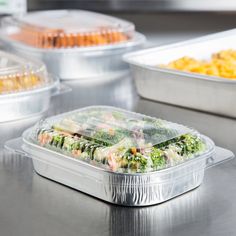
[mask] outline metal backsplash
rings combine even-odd
[[[173,0],[28,0],[29,10],[41,10],[45,9],[66,8],[76,8],[94,10],[100,11],[133,12],[137,11],[138,12],[159,12],[157,11],[181,12],[198,11],[196,12],[209,11],[236,11],[236,0]]]

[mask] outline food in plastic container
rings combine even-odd
[[[17,91],[27,89],[32,88],[40,84],[41,82],[40,78],[32,74],[30,75],[16,75],[4,77],[0,77],[0,93]]]
[[[207,151],[207,147],[205,143],[198,134],[189,129],[179,125],[170,123],[165,121],[117,110],[112,108],[101,108],[91,108],[65,115],[63,119],[50,125],[45,124],[37,128],[37,134],[33,139],[40,145],[47,148],[58,151],[77,159],[101,166],[106,169],[124,173],[132,173],[154,171],[170,167],[199,155]]]
[[[31,62],[19,57],[0,51],[0,94],[8,93],[13,92],[22,91],[39,87],[44,85],[49,82],[46,73],[46,69],[44,64],[38,62],[38,64]]]
[[[0,40],[4,48],[12,52],[21,54],[31,58],[35,58],[43,61],[47,66],[49,72],[56,75],[65,80],[76,79],[83,79],[100,78],[107,75],[114,76],[115,73],[128,70],[128,65],[122,61],[123,54],[142,48],[146,38],[141,34],[134,31],[134,25],[129,22],[112,17],[96,13],[78,10],[54,10],[50,11],[33,12],[22,16],[18,16],[6,17],[2,19],[2,26],[0,32]]]
[[[21,119],[30,116],[34,115],[39,114],[46,111],[49,107],[51,96],[55,95],[60,93],[61,89],[58,78],[52,76],[47,73],[46,67],[43,63],[38,61],[34,61],[4,52],[0,50],[0,103],[1,111],[0,122],[3,122]]]
[[[89,107],[52,117],[40,122],[23,133],[22,137],[8,141],[5,145],[7,149],[27,156],[33,160],[33,165],[36,172],[43,176],[104,200],[115,204],[131,206],[142,206],[160,203],[186,192],[199,186],[203,180],[205,169],[223,161],[233,158],[232,152],[228,151],[227,157],[215,156],[215,147],[213,142],[208,138],[185,126],[111,107],[95,106]]]
[[[60,48],[83,47],[95,46],[112,44],[124,42],[132,39],[134,35],[134,26],[132,23],[112,17],[97,13],[80,10],[61,10],[57,11],[46,11],[30,13],[24,16],[3,19],[3,25],[10,26],[14,29],[9,36],[13,39],[32,46],[42,48]]]

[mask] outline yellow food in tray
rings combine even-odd
[[[0,94],[5,93],[13,92],[22,91],[29,89],[32,89],[42,83],[42,80],[37,76],[33,74],[29,75],[15,75],[0,77]]]
[[[236,50],[228,49],[230,50],[223,50],[217,53],[213,54],[212,55],[210,60],[209,61],[203,60],[197,60],[193,58],[185,56],[169,63],[166,65],[160,65],[163,67],[170,69],[174,69],[183,71],[196,73],[213,76],[216,76],[224,78],[232,79],[236,79]]]

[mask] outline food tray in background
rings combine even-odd
[[[52,95],[58,94],[64,89],[66,90],[65,86],[61,87],[58,79],[49,75],[44,64],[42,62],[29,60],[25,58],[20,57],[1,51],[0,52],[0,104],[1,110],[0,123],[10,121],[16,120],[24,118],[45,112],[49,107],[50,100]]]
[[[3,27],[11,28],[11,32],[9,33],[9,37],[15,40],[34,47],[45,48],[62,48],[85,47],[106,45],[119,43],[129,41],[133,39],[135,29],[134,25],[130,22],[98,13],[81,10],[56,10],[52,11],[43,11],[35,12],[22,16],[15,16],[6,18],[2,20]]]
[[[125,55],[124,60],[130,64],[130,65],[139,95],[145,98],[153,100],[199,110],[236,118],[236,110],[233,109],[236,98],[236,80],[204,75],[200,74],[187,72],[164,68],[158,65],[167,64],[172,61],[185,56],[193,57],[199,60],[209,60],[211,55],[222,50],[236,49],[236,29],[214,34],[174,44],[143,50]]]
[[[46,68],[44,64],[39,62],[35,63],[28,61],[24,59],[7,53],[0,50],[0,95],[25,91],[45,86],[50,83],[50,79],[48,78]]]
[[[81,109],[46,119],[35,126],[25,131],[22,137],[6,143],[6,147],[11,150],[22,153],[31,158],[36,172],[41,175],[111,203],[130,206],[139,206],[157,204],[184,193],[198,186],[202,183],[205,169],[214,162],[214,144],[210,139],[185,126],[111,107],[95,106]]]
[[[126,21],[100,14],[86,11],[76,10],[54,10],[52,11],[44,11],[29,13],[25,15],[8,17],[2,19],[2,25],[0,35],[0,40],[4,48],[15,53],[19,53],[26,56],[39,59],[46,63],[49,72],[58,76],[63,79],[80,79],[97,78],[107,74],[128,69],[128,65],[122,61],[122,55],[141,48],[145,41],[145,36],[135,32],[135,28],[133,24]]]

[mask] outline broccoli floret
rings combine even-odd
[[[121,140],[129,135],[129,131],[128,131],[124,129],[115,129],[111,132],[110,132],[106,130],[101,129],[94,134],[93,138],[103,143],[107,146],[113,145],[121,141]]]
[[[190,158],[194,156],[194,154],[198,154],[203,151],[204,151],[206,147],[205,144],[198,136],[190,134],[185,134],[168,141],[167,141],[154,146],[152,150],[151,155],[150,155],[153,162],[153,169],[160,168],[158,167],[163,168],[167,165],[173,162],[174,159],[176,159],[174,162],[182,161],[186,159]],[[168,150],[172,150],[172,154],[170,156],[166,154],[170,151]]]
[[[189,134],[184,134],[186,135],[182,135],[182,140],[176,143],[176,147],[177,145],[181,150],[179,154],[183,156],[190,156],[196,153],[198,153],[204,151],[206,147],[205,143],[197,136]]]
[[[145,172],[147,168],[148,162],[147,158],[141,154],[142,153],[137,152],[134,154],[131,149],[128,149],[124,155],[123,156],[121,161],[122,165],[121,167],[125,169],[126,168],[132,171],[139,172]]]
[[[167,163],[166,162],[165,156],[163,151],[157,148],[153,147],[150,155],[152,162],[153,163],[152,168],[155,170],[160,169],[165,167]]]

